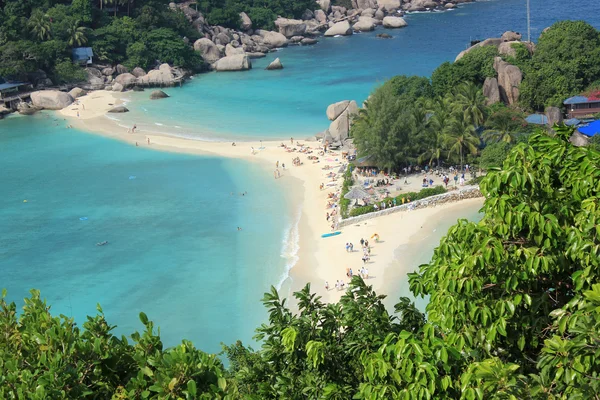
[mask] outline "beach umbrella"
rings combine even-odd
[[[356,205],[358,204],[358,199],[364,199],[369,197],[369,194],[364,190],[361,187],[355,186],[345,195],[344,196],[345,199],[353,199],[357,200]]]

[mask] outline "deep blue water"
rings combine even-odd
[[[390,77],[401,74],[429,76],[436,67],[446,61],[453,61],[458,53],[466,48],[471,39],[498,37],[505,31],[512,30],[526,34],[526,0],[492,0],[464,5],[452,12],[410,14],[405,18],[410,25],[405,29],[385,30],[395,37],[390,40],[377,39],[376,35],[384,30],[337,38],[322,38],[316,46],[289,47],[254,62],[252,71],[225,73],[211,73],[199,75],[182,87],[165,90],[173,97],[158,101],[149,101],[147,92],[122,96],[137,100],[129,105],[133,112],[119,117],[124,125],[136,124],[143,129],[204,138],[227,137],[279,138],[311,136],[328,128],[325,107],[334,102],[352,98],[362,104],[374,87]],[[559,19],[584,19],[600,29],[600,0],[531,0],[532,38],[537,38],[543,29]],[[265,71],[265,67],[276,57],[280,57],[285,69],[276,71]]]
[[[33,117],[14,117],[0,122],[0,286],[8,289],[10,299],[19,303],[31,288],[39,288],[56,313],[62,313],[82,322],[87,314],[95,313],[95,304],[100,302],[111,323],[119,326],[119,332],[128,333],[141,328],[136,315],[143,310],[160,325],[167,344],[174,344],[184,337],[190,339],[206,351],[218,351],[220,342],[230,343],[240,338],[247,341],[266,314],[259,301],[271,284],[277,285],[284,274],[288,260],[280,256],[292,221],[285,213],[287,202],[283,192],[273,187],[272,180],[256,179],[265,175],[263,170],[254,164],[237,160],[198,157],[152,151],[62,127],[46,114]],[[110,243],[104,246],[95,245],[106,240]]]

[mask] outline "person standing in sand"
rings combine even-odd
[[[147,144],[150,145],[150,139],[148,136],[147,140]]]
[[[325,281],[325,287],[326,291],[329,291],[330,289],[328,282],[329,281]]]
[[[293,137],[291,137],[290,140],[291,145],[293,146]]]

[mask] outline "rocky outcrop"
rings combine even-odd
[[[105,84],[105,76],[96,68],[89,67],[85,69],[87,76],[87,84],[84,88],[91,90],[98,90],[103,88]]]
[[[500,95],[500,91],[497,79],[488,77],[485,81],[483,87],[483,93],[486,98],[486,104],[489,105],[497,103],[501,101]]]
[[[119,75],[115,78],[115,82],[120,84],[124,88],[128,88],[135,85],[138,79],[133,75],[129,73],[124,73]]]
[[[337,118],[347,109],[350,102],[349,100],[345,100],[335,103],[334,103],[328,106],[326,112],[327,117],[330,121],[334,121]]]
[[[176,78],[173,69],[169,65],[165,63],[160,65],[159,69],[149,71],[145,76],[138,78],[138,83],[143,85],[152,86],[168,86],[173,85]]]
[[[365,16],[361,16],[358,21],[353,26],[354,31],[365,32],[374,30],[379,21],[373,18]]]
[[[556,124],[561,124],[563,121],[563,115],[561,110],[557,107],[547,107],[545,110],[545,114],[548,119],[548,126],[552,127]]]
[[[107,111],[109,113],[125,113],[130,111],[124,106],[116,106]]]
[[[274,70],[283,69],[283,66],[279,58],[276,58],[275,60],[268,65],[266,69],[269,70]]]
[[[278,28],[279,32],[287,38],[290,38],[294,36],[301,36],[305,34],[307,26],[305,22],[301,20],[289,19],[280,17],[275,20],[275,24]]]
[[[240,23],[240,28],[245,31],[252,29],[252,22],[248,15],[244,12],[242,12],[238,15],[240,15],[241,25]]]
[[[444,6],[445,9],[452,9],[456,8],[456,5],[453,3],[446,3]]]
[[[102,74],[106,76],[111,76],[115,73],[115,69],[111,67],[108,67],[101,70]]]
[[[141,77],[145,75],[146,75],[146,73],[143,69],[139,67],[135,67],[132,71],[132,75],[133,75],[137,78]]]
[[[570,143],[577,147],[583,147],[588,145],[589,143],[589,137],[580,133],[579,131],[575,130],[569,139]]]
[[[261,52],[247,52],[246,55],[251,59],[262,58],[266,56],[266,54]]]
[[[320,6],[321,10],[327,13],[330,10],[331,6],[331,0],[316,0],[317,4]]]
[[[494,68],[498,74],[498,83],[502,100],[509,105],[516,104],[519,98],[520,90],[519,88],[522,80],[522,73],[519,68],[504,61],[500,57],[496,57],[494,61]]]
[[[357,6],[356,8],[364,10],[369,9],[373,9],[373,10],[378,8],[377,0],[357,0]]]
[[[112,84],[112,91],[117,92],[122,92],[124,89],[123,85],[117,82],[116,82]]]
[[[129,72],[128,68],[120,64],[119,63],[116,67],[116,73],[118,74],[122,74],[129,73]]]
[[[56,90],[45,90],[41,91],[32,92],[30,96],[33,106],[41,109],[54,110],[60,110],[72,104],[74,99],[69,93],[63,92]]]
[[[379,7],[384,9],[389,12],[390,11],[397,10],[401,8],[401,0],[377,0],[377,3]]]
[[[228,58],[228,56],[240,55],[244,55],[245,53],[244,49],[242,47],[238,47],[238,48],[232,46],[232,44],[227,44],[225,47],[225,54]]]
[[[413,12],[416,11],[424,11],[433,9],[437,8],[439,4],[435,1],[431,0],[412,0],[411,2],[404,5],[403,8],[407,11]]]
[[[312,19],[316,16],[314,16],[314,12],[308,9],[306,9],[303,13],[301,18],[302,18],[303,21],[307,21]]]
[[[198,51],[205,62],[212,64],[219,60],[221,57],[221,52],[218,48],[217,45],[207,38],[202,38],[194,41],[194,50]]]
[[[331,27],[324,33],[324,36],[349,35],[353,34],[352,33],[352,29],[349,22],[347,21],[342,21],[337,23],[336,23]]]
[[[214,66],[216,71],[222,72],[225,71],[239,71],[248,70],[252,68],[251,62],[246,55],[238,54],[239,55],[227,56],[216,62]]]
[[[153,90],[150,95],[150,99],[154,100],[155,99],[161,99],[171,97],[164,92],[160,90]]]
[[[503,33],[501,37],[502,40],[506,42],[516,41],[520,41],[522,39],[522,35],[520,33],[511,31],[506,31],[508,32]]]
[[[503,41],[502,39],[498,38],[489,38],[474,45],[463,51],[459,53],[455,60],[456,61],[460,60],[463,57],[471,51],[476,48],[488,46],[493,46],[497,48]]]
[[[317,43],[318,41],[317,39],[311,38],[305,38],[300,41],[301,45],[313,45]]]
[[[404,18],[400,17],[386,16],[388,17],[383,18],[383,26],[386,28],[398,28],[405,27],[408,25]]]
[[[76,99],[86,94],[85,90],[82,89],[78,87],[76,87],[69,91],[69,96],[70,94],[73,99]]]
[[[347,101],[347,100],[332,104],[327,109],[326,113],[328,118],[332,121],[325,135],[328,141],[329,139],[331,144],[339,144],[348,138],[352,117],[358,113],[358,107],[355,101]]]
[[[263,42],[267,47],[272,48],[284,47],[287,46],[287,38],[282,34],[278,32],[270,31],[266,31],[260,30],[258,34],[259,34]]]
[[[380,33],[382,34],[377,34],[378,39],[379,38],[386,39],[391,39],[392,37],[392,36],[386,33]]]
[[[321,24],[325,24],[327,21],[327,17],[326,13],[322,10],[316,10],[314,14],[315,14],[315,19]]]

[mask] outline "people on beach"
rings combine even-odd
[[[131,133],[135,133],[135,131],[137,128],[136,124],[134,124],[131,130]]]
[[[235,148],[236,144],[235,142],[234,142],[232,142],[232,146],[234,146]]]
[[[136,140],[135,144],[137,148],[138,146],[138,142]]]
[[[148,136],[147,140],[147,144],[150,145],[150,139]]]
[[[255,155],[255,151],[254,147],[251,147],[251,154],[254,155]]]
[[[325,281],[325,288],[327,292],[328,290],[329,292],[330,288],[328,281]]]
[[[238,226],[237,229],[239,231],[243,230],[242,229],[242,228]]]

